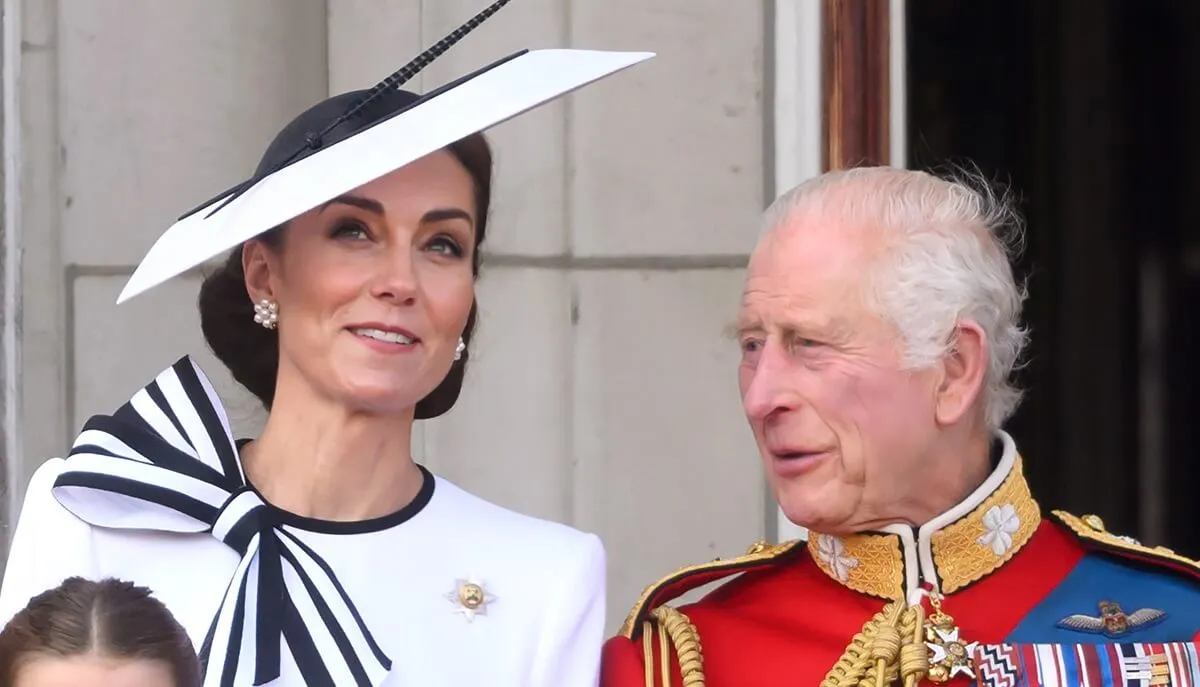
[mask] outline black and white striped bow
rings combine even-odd
[[[92,416],[76,440],[53,490],[58,502],[83,520],[98,527],[190,533],[207,532],[242,555],[200,652],[205,665],[205,687],[267,685],[279,679],[282,647],[286,645],[308,685],[376,687],[386,678],[392,664],[377,645],[328,564],[279,523],[275,513],[247,483],[225,411],[204,373],[186,355],[136,394],[111,416]]]

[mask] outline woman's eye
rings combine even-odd
[[[464,251],[459,244],[449,237],[439,236],[429,242],[427,249],[437,253],[455,257],[462,257]]]
[[[369,238],[369,232],[365,225],[359,221],[355,220],[344,220],[337,223],[331,231],[331,237],[336,238],[364,239]]]

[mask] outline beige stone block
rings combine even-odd
[[[110,3],[75,2],[59,3],[59,102],[63,256],[68,264],[130,265],[140,261],[153,242],[179,215],[250,176],[276,131],[296,114],[325,96],[327,81],[325,3],[320,0],[121,0],[119,12]]]
[[[530,515],[570,523],[572,512],[574,458],[571,445],[570,400],[571,300],[568,276],[561,271],[521,268],[486,268],[477,293],[481,307],[480,325],[472,348],[467,380],[456,407],[444,417],[424,422],[424,443],[419,452],[430,468],[468,490],[501,505]]]
[[[656,59],[576,93],[571,104],[569,145],[574,253],[587,256],[638,255],[722,255],[747,253],[757,232],[757,218],[764,205],[763,2],[716,0],[611,0],[571,3],[571,43],[577,47],[656,51]]]
[[[227,370],[208,349],[200,331],[196,299],[200,283],[199,278],[181,278],[173,280],[119,306],[113,303],[128,277],[120,276],[78,276],[71,286],[72,299],[67,308],[69,320],[69,344],[73,349],[68,397],[72,411],[70,426],[71,436],[65,438],[64,451],[89,415],[111,413],[135,392],[184,355],[190,355],[212,382],[223,401],[236,437],[257,436],[265,414],[258,401],[233,380]]]
[[[578,313],[574,367],[575,510],[578,524],[601,533],[609,552],[609,621],[619,623],[643,587],[680,566],[737,554],[765,533],[766,513],[764,482],[755,446],[741,409],[736,377],[739,353],[723,331],[735,313],[741,289],[742,270],[584,272],[577,275]]]
[[[369,88],[405,64],[423,50],[421,31],[422,2],[418,0],[327,0],[328,16],[329,93],[335,94],[357,89]],[[417,82],[403,86],[410,90],[421,85],[419,76]]]

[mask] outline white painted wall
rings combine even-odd
[[[522,0],[511,5],[426,71],[421,88],[430,88],[517,48],[564,46],[658,51],[659,58],[494,130],[498,180],[489,252],[480,289],[482,321],[467,387],[456,411],[423,427],[416,451],[434,470],[503,505],[598,532],[610,551],[610,626],[614,630],[643,586],[682,564],[738,553],[776,528],[753,444],[742,418],[736,386],[737,349],[720,334],[736,307],[746,255],[755,239],[770,172],[781,183],[810,175],[818,121],[812,98],[813,0],[779,0],[779,13],[797,26],[775,33],[792,41],[797,66],[765,54],[766,0]],[[233,419],[243,433],[255,432],[261,415],[204,348],[195,311],[196,277],[178,279],[117,308],[118,289],[159,232],[178,214],[249,173],[273,132],[298,111],[328,94],[370,85],[485,5],[483,0],[157,0],[5,0],[4,104],[5,216],[7,241],[20,241],[20,275],[8,267],[4,385],[10,431],[4,449],[14,505],[37,464],[64,452],[79,425],[92,413],[108,411],[184,352],[196,356],[228,399]],[[782,88],[774,113],[763,112],[771,88]],[[776,59],[776,83],[765,83],[764,62]],[[784,80],[798,84],[794,96],[782,92]]]

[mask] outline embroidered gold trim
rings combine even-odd
[[[1113,534],[1106,529],[1103,522],[1098,516],[1090,514],[1080,517],[1062,510],[1053,510],[1053,515],[1082,539],[1094,541],[1111,547],[1146,555],[1158,559],[1172,561],[1200,571],[1200,561],[1181,556],[1165,546],[1152,547],[1146,546],[1130,538]]]
[[[932,555],[943,593],[951,593],[995,571],[1014,557],[1034,535],[1041,521],[1040,507],[1034,499],[1024,478],[1021,458],[1017,456],[1008,476],[995,491],[968,515],[931,536]],[[1010,505],[1017,521],[1005,520],[999,524],[1012,523],[1016,527],[1011,531],[991,532],[985,523],[990,510],[999,515]],[[993,536],[1007,535],[1009,541],[1003,542],[1004,552],[997,556],[990,542],[984,543],[989,534]]]
[[[659,655],[663,657],[660,663],[661,687],[671,687],[670,652],[670,641],[666,630],[661,624],[657,624],[657,634],[659,641]],[[648,687],[654,687],[652,683]]]
[[[904,598],[904,562],[898,537],[890,534],[861,534],[843,538],[813,533],[808,540],[808,549],[817,566],[833,579],[854,590],[881,598],[895,600]],[[843,560],[831,560],[829,553],[821,550],[823,540],[827,548],[837,545],[832,542],[841,542],[841,550],[835,556]],[[846,576],[839,575],[839,569]]]
[[[642,628],[643,662],[645,687],[655,687],[654,680],[654,654],[652,642],[653,632],[654,629],[652,623],[644,620]]]
[[[642,637],[644,657],[644,677],[645,687],[656,687],[654,668],[655,664],[655,655],[653,645],[653,639],[657,636],[659,648],[659,655],[664,658],[659,662],[661,683],[662,687],[671,687],[669,656],[670,658],[669,639],[663,625],[656,625],[652,620],[645,620],[643,624],[643,632]]]
[[[717,559],[712,561],[682,567],[645,588],[620,628],[619,634],[632,640],[634,627],[651,597],[665,585],[670,584],[697,573],[728,568],[729,576],[738,573],[741,567],[770,560],[785,554],[801,544],[802,540],[792,540],[774,545],[761,540],[750,546],[745,555],[726,560]]]
[[[1032,538],[1041,522],[1041,510],[1031,493],[1023,472],[1022,458],[1017,455],[1008,475],[996,490],[963,517],[931,535],[931,550],[943,593],[951,593],[997,570],[1014,557]],[[900,600],[905,598],[905,566],[900,538],[895,534],[870,532],[835,538],[843,544],[840,555],[844,560],[836,564],[821,552],[821,541],[830,535],[811,534],[807,544],[809,551],[819,568],[832,578],[851,589],[883,599]],[[994,507],[1000,528],[992,537],[1003,537],[1004,549],[998,556],[993,549],[986,518]]]

